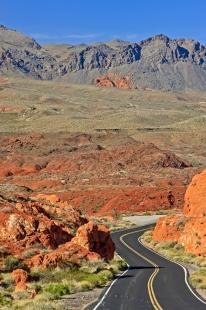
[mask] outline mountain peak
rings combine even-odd
[[[0,28],[0,48],[2,52],[0,56],[0,73],[7,74],[10,72],[13,74],[23,74],[29,77],[43,79],[63,79],[73,83],[93,83],[95,79],[103,74],[109,74],[111,73],[131,77],[135,87],[153,88],[175,90],[180,90],[188,88],[206,90],[206,47],[194,40],[182,39],[171,39],[162,33],[151,37],[138,43],[131,44],[131,43],[120,39],[116,39],[106,42],[101,42],[88,45],[73,45],[63,44],[47,45],[42,48],[35,40],[16,31],[10,30],[6,27],[2,25]]]

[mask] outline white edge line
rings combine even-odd
[[[129,268],[129,265],[126,261],[127,267],[127,268],[122,274],[118,275],[116,279],[114,280],[113,281],[108,288],[98,303],[93,309],[94,310],[98,309],[98,308],[102,303],[108,294],[112,287],[115,283],[118,280],[128,272]],[[117,255],[123,260],[123,259],[118,253]]]
[[[206,304],[206,301],[205,301],[197,295],[193,289],[191,287],[188,282],[188,270],[181,264],[180,263],[167,258],[167,257],[162,255],[150,248],[146,245],[142,243],[141,238],[140,236],[138,239],[139,243],[150,251],[156,254],[157,255],[158,255],[166,260],[170,261],[171,262],[180,266],[184,271],[185,278],[185,282],[190,291],[198,300],[204,304]]]
[[[108,288],[100,300],[97,304],[93,309],[93,310],[97,310],[98,308],[102,303],[106,297],[113,286],[117,280],[118,280],[128,272],[129,268],[130,267],[128,263],[126,261],[127,268],[122,274],[118,275],[116,279],[114,280],[113,281]],[[124,235],[123,236],[139,232],[149,229],[147,228],[143,229],[142,229],[130,232]],[[113,232],[113,233],[120,232],[126,232],[127,230],[128,229],[125,229],[121,230]],[[117,254],[121,259],[125,261],[119,254]]]

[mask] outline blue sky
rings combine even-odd
[[[194,38],[206,44],[206,0],[193,1],[189,0],[155,1],[139,0],[104,0],[100,1],[96,0],[24,0],[15,0],[13,1],[2,1],[0,13],[0,23],[32,36],[40,43],[86,43],[110,40],[118,38],[137,42],[155,34],[163,33],[171,37],[181,37]]]

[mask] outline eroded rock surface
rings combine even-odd
[[[75,210],[65,202],[56,202],[52,204],[41,203],[41,201],[25,201],[17,204],[7,202],[1,206],[0,219],[0,245],[7,249],[7,255],[14,255],[25,262],[29,266],[51,267],[70,262],[79,264],[82,259],[89,260],[93,260],[104,259],[109,260],[113,258],[114,252],[114,245],[111,239],[109,231],[104,225],[96,225],[81,216],[79,212]],[[17,282],[21,282],[17,274]]]
[[[24,199],[29,198],[46,201],[54,205],[57,213],[64,208],[56,208],[55,203],[67,203],[85,214],[111,215],[113,213],[128,213],[141,211],[182,207],[185,190],[185,184],[193,173],[189,163],[169,151],[162,150],[152,143],[143,143],[115,132],[111,133],[104,132],[93,134],[80,133],[74,134],[60,134],[56,135],[31,133],[33,134],[9,135],[0,137],[1,148],[0,157],[0,194],[14,200],[22,195]],[[107,147],[102,143],[106,140],[117,141],[114,145]]]
[[[195,176],[194,177],[187,190],[185,196],[185,202],[183,210],[183,214],[175,216],[161,218],[158,222],[155,228],[153,236],[154,240],[161,241],[169,240],[176,241],[185,247],[186,251],[199,255],[206,255],[206,169],[203,172]]]
[[[29,276],[27,272],[28,271],[26,271],[22,269],[17,269],[13,271],[11,275],[15,283],[15,290],[16,292],[21,291],[22,291],[26,290],[27,286],[27,281],[29,280]]]
[[[105,76],[104,75],[99,77],[95,79],[94,83],[96,86],[103,87],[113,87],[121,89],[130,89],[134,88],[134,84],[132,81],[131,77],[127,76],[123,76],[115,74],[109,74]]]
[[[116,74],[126,76],[133,74],[134,86],[142,88],[152,88],[169,90],[198,89],[205,90],[206,72],[206,47],[199,42],[194,40],[184,39],[172,39],[162,34],[151,37],[138,43],[134,43],[118,40],[88,45],[82,44],[78,45],[60,44],[41,46],[33,39],[18,32],[1,25],[0,28],[0,72],[7,75],[24,75],[32,78],[49,80],[54,79],[62,79],[74,83],[90,83],[101,75]],[[128,82],[123,78],[116,84],[124,88],[128,86]],[[103,84],[112,86],[114,82],[107,78],[101,78]]]

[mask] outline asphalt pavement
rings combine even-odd
[[[89,309],[98,310],[148,310],[152,309],[159,310],[206,310],[206,303],[188,284],[184,269],[179,265],[168,260],[151,251],[142,245],[138,239],[149,226],[143,226],[145,227],[135,228],[125,231],[116,232],[111,235],[115,243],[117,252],[121,257],[125,259],[128,265],[128,269],[119,277],[113,281],[109,287],[105,289],[97,302]]]

